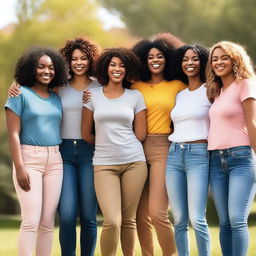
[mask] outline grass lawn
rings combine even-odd
[[[18,235],[19,217],[9,216],[0,216],[0,256],[13,256],[17,255],[17,249],[16,247]],[[207,218],[210,226],[211,238],[211,246],[212,256],[221,256],[218,235],[218,224],[215,211],[211,200],[209,200],[207,214]],[[249,221],[250,241],[248,256],[254,256],[256,251],[256,203],[255,201],[250,215]],[[54,234],[54,240],[53,245],[52,256],[60,256],[60,249],[58,239],[58,227],[56,227]],[[194,233],[192,229],[190,229],[191,256],[195,256],[198,255],[197,252],[195,240]],[[160,256],[161,252],[158,243],[155,242],[156,256]],[[99,243],[99,239],[98,239],[96,251],[95,255],[100,256]],[[137,240],[136,251],[136,255],[141,255],[138,241]],[[98,233],[98,238],[102,229],[102,228],[99,224]],[[118,255],[122,255],[119,247]],[[79,246],[78,246],[77,255],[79,255]],[[99,222],[101,223],[101,218],[99,218]],[[78,228],[77,228],[79,233],[79,226]]]

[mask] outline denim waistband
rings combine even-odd
[[[211,153],[217,155],[215,154],[222,155],[232,155],[232,153],[237,151],[240,150],[250,150],[251,152],[251,146],[236,146],[238,147],[233,147],[225,149],[210,150]]]
[[[181,143],[171,142],[171,146],[170,147],[175,151],[177,149],[183,149],[189,151],[189,150],[194,148],[194,149],[198,148],[199,149],[207,149],[208,144],[206,143]]]
[[[62,141],[61,145],[84,145],[88,144],[85,140],[81,139],[62,139]]]

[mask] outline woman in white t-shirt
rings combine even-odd
[[[111,256],[116,255],[118,242],[121,236],[122,251],[124,255],[135,255],[136,219],[136,211],[146,178],[147,174],[147,168],[143,148],[141,142],[145,139],[146,133],[146,109],[143,97],[139,91],[127,89],[131,86],[131,81],[138,79],[140,68],[138,59],[130,50],[123,48],[113,48],[105,51],[100,57],[96,66],[96,77],[103,86],[98,88],[91,89],[91,99],[88,103],[84,105],[82,116],[82,136],[86,141],[95,145],[95,150],[93,159],[95,188],[98,201],[104,217],[103,228],[101,236],[101,254],[104,256]],[[92,131],[93,121],[95,124],[95,136]]]
[[[173,70],[175,78],[188,84],[188,88],[178,93],[176,97],[176,104],[170,114],[174,127],[174,131],[169,137],[171,144],[168,155],[166,171],[166,182],[167,190],[174,218],[175,237],[178,255],[183,256],[189,255],[189,244],[188,237],[189,219],[195,232],[199,256],[210,256],[210,237],[205,215],[208,195],[209,163],[209,155],[207,149],[207,139],[209,127],[209,121],[208,112],[211,105],[206,94],[205,79],[205,69],[208,58],[208,51],[205,47],[198,45],[185,45],[175,51],[173,58]]]

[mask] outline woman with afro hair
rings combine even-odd
[[[97,223],[96,219],[97,211],[97,201],[94,186],[94,179],[92,161],[94,147],[82,139],[81,134],[81,117],[83,105],[82,99],[84,90],[91,88],[99,87],[98,82],[92,78],[94,71],[94,64],[98,57],[100,50],[98,46],[90,39],[86,37],[80,37],[72,40],[68,40],[60,52],[65,58],[68,64],[70,77],[68,85],[59,89],[58,93],[61,99],[63,108],[63,115],[61,132],[62,142],[60,146],[60,150],[63,160],[63,182],[61,195],[58,210],[60,221],[60,227],[59,236],[62,256],[67,256],[76,255],[76,220],[79,215],[81,229],[80,236],[80,246],[81,256],[93,256],[95,249],[97,237]]]
[[[36,255],[41,255],[50,256],[52,243],[55,213],[57,208],[61,191],[63,170],[62,160],[59,150],[59,144],[61,143],[60,128],[62,116],[62,109],[60,97],[51,90],[66,83],[67,79],[64,59],[56,52],[52,50],[43,48],[33,48],[21,56],[17,63],[14,77],[19,84],[21,93],[16,97],[9,98],[5,104],[7,125],[11,153],[14,165],[13,174],[13,180],[20,204],[22,220],[20,231],[18,246],[18,256],[28,256],[32,255],[36,243]]]
[[[170,114],[174,127],[174,131],[168,138],[171,143],[168,155],[166,170],[166,185],[169,199],[174,219],[175,238],[178,254],[180,256],[185,256],[189,255],[189,219],[195,232],[198,251],[197,255],[202,256],[210,256],[210,236],[206,218],[206,208],[208,195],[209,177],[209,153],[207,149],[207,140],[209,129],[209,116],[208,114],[211,104],[207,96],[205,83],[206,79],[205,75],[205,71],[209,53],[207,48],[200,45],[184,45],[176,50],[172,57],[172,72],[175,78],[188,84],[188,88],[178,93],[176,97],[176,103]]]
[[[145,158],[141,141],[145,140],[146,132],[146,111],[143,97],[139,91],[135,90],[130,90],[131,81],[136,81],[139,77],[140,68],[139,61],[132,51],[124,48],[114,48],[105,50],[98,60],[96,68],[96,77],[102,86],[98,88],[91,89],[91,98],[89,102],[84,105],[82,117],[82,135],[85,140],[90,143],[95,144],[95,153],[93,159],[95,184],[95,188],[99,205],[102,211],[104,220],[100,243],[102,256],[115,256],[117,251],[118,242],[121,237],[122,253],[126,256],[135,256],[136,222],[136,212],[147,174],[147,167],[145,162]],[[92,132],[93,122],[95,122],[95,136]]]
[[[92,78],[94,71],[94,65],[99,55],[100,49],[89,37],[78,37],[78,38],[67,40],[64,46],[60,50],[61,55],[64,57],[69,68],[69,80],[67,85],[58,89],[58,93],[61,99],[63,110],[61,133],[62,142],[60,146],[60,150],[63,161],[63,181],[61,195],[58,210],[60,222],[60,227],[59,236],[62,256],[70,256],[76,254],[76,224],[77,218],[79,215],[81,228],[80,238],[81,256],[93,256],[96,244],[97,234],[97,224],[96,220],[97,208],[97,201],[95,193],[92,163],[92,159],[94,147],[83,140],[81,136],[81,117],[83,102],[82,103],[83,91],[85,90],[99,86],[96,80]],[[21,93],[14,83],[9,90],[9,96],[14,96]]]
[[[152,41],[144,39],[138,42],[133,48],[134,53],[139,57],[143,66],[141,72],[140,81],[133,84],[131,88],[139,90],[144,97],[147,108],[147,137],[143,144],[145,154],[148,166],[148,178],[143,191],[137,213],[137,230],[143,256],[150,256],[154,255],[154,246],[152,230],[152,224],[156,231],[158,241],[161,247],[163,256],[171,256],[176,255],[176,249],[173,231],[168,214],[168,199],[165,182],[165,173],[166,163],[169,147],[168,135],[172,132],[170,115],[169,114],[174,106],[177,93],[186,88],[186,85],[180,81],[173,79],[171,69],[171,56],[174,50],[171,46],[170,42],[163,38]]]

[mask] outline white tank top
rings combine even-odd
[[[209,117],[208,113],[211,105],[207,97],[205,83],[197,89],[191,92],[188,88],[178,93],[176,97],[176,102],[175,106],[171,112],[171,119],[174,125],[174,132],[167,138],[171,141],[179,143],[180,142],[186,142],[200,140],[207,140],[209,129]]]

